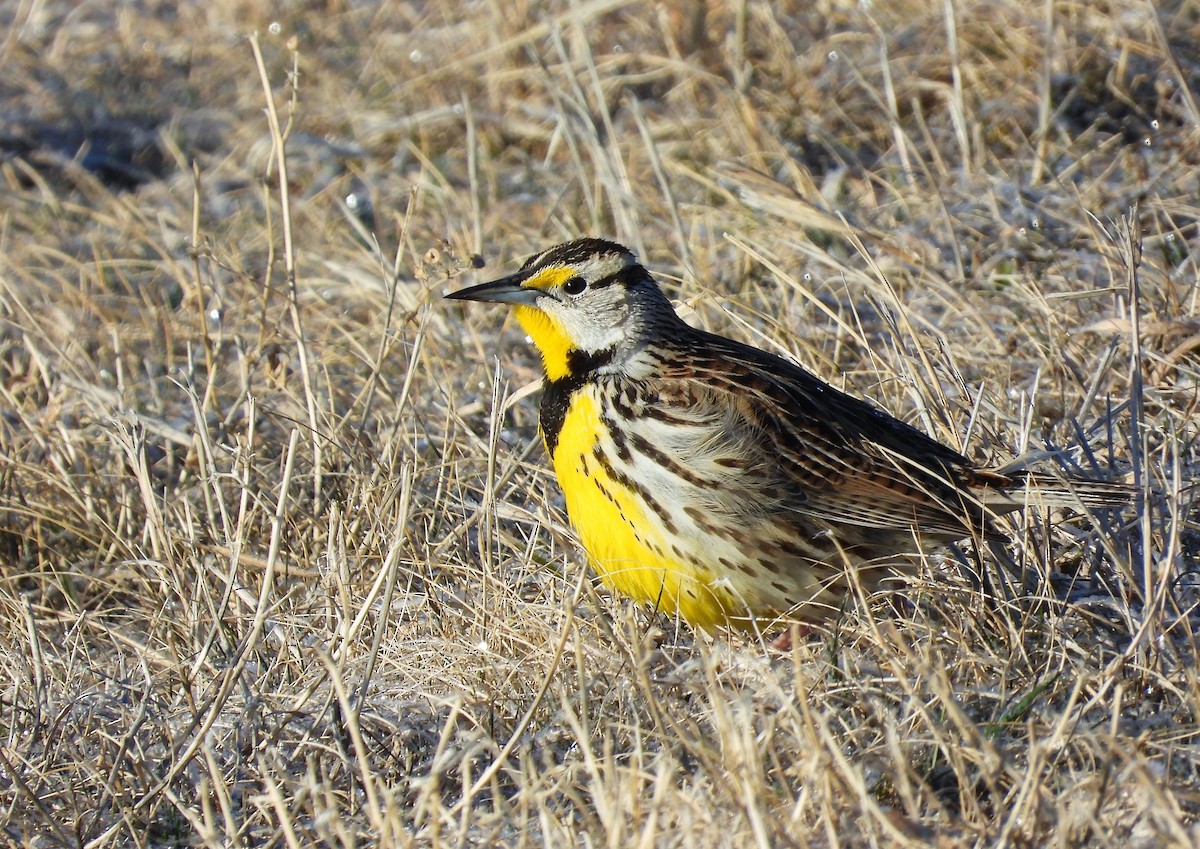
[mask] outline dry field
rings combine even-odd
[[[1200,843],[1200,516],[1186,485],[1200,475],[1200,7],[1195,0],[651,2],[592,0],[278,4],[10,0],[0,21],[0,845],[56,846],[1179,847]],[[443,302],[444,292],[497,276],[543,246],[588,233],[631,245],[695,323],[787,355],[989,464],[1043,451],[1042,468],[1131,482],[1142,494],[1127,510],[1081,517],[1027,510],[1011,521],[1010,569],[1025,574],[1019,591],[986,599],[963,575],[970,549],[938,552],[917,578],[852,605],[823,631],[781,655],[746,634],[703,634],[609,596],[584,571],[536,430],[537,359],[502,308]]]

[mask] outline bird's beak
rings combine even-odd
[[[522,275],[511,275],[495,281],[471,287],[444,295],[448,299],[467,300],[533,306],[541,293],[538,289],[522,287]]]

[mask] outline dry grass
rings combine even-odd
[[[1196,477],[1200,331],[1200,8],[1187,3],[897,2],[650,3],[646,2],[299,4],[272,20],[250,4],[70,3],[9,3],[0,37],[6,156],[0,163],[0,666],[0,839],[21,846],[1051,846],[1190,847],[1200,838],[1200,679],[1195,671],[1200,525],[1182,485]],[[536,360],[500,310],[442,303],[445,290],[497,273],[540,247],[578,234],[610,235],[633,246],[702,324],[793,356],[985,461],[1065,447],[1061,462],[1091,474],[1108,467],[1148,488],[1144,505],[1118,516],[1016,519],[1008,557],[1042,579],[1003,604],[978,597],[947,556],[888,599],[870,599],[784,658],[743,635],[699,636],[596,591],[583,572],[535,431]],[[145,168],[132,189],[84,155],[100,152]],[[287,142],[280,157],[264,107],[269,102]]]

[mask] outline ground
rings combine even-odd
[[[1200,298],[1200,8],[1188,2],[1022,3],[1011,0],[855,2],[313,2],[282,5],[48,0],[0,8],[0,806],[1,838],[16,846],[1121,846],[1191,846],[1200,840],[1200,680],[1196,673],[1200,522],[1187,484],[1199,476]],[[982,567],[1010,591],[985,595],[968,578],[979,561],[969,546],[935,553],[918,576],[856,603],[784,654],[747,634],[703,634],[607,595],[584,569],[536,431],[537,359],[503,308],[443,302],[443,293],[506,273],[539,249],[585,234],[630,244],[692,322],[785,355],[990,465],[1044,453],[1038,469],[1128,482],[1140,492],[1128,509],[1087,516],[1022,510]]]

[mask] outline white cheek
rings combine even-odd
[[[586,351],[592,352],[615,346],[621,336],[619,328],[598,326],[593,323],[576,321],[571,321],[568,326],[571,337],[576,341],[579,348]]]
[[[594,352],[616,347],[625,338],[623,305],[613,305],[602,308],[595,307],[588,313],[581,313],[577,307],[556,301],[541,308],[561,324],[566,335],[574,342],[576,347],[587,352]],[[606,310],[618,311],[620,316],[610,313],[608,322],[600,323],[596,321],[595,315]]]

